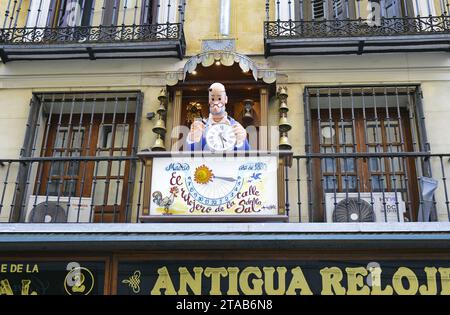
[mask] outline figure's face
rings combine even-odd
[[[224,90],[219,88],[214,87],[210,89],[209,94],[209,99],[210,113],[215,116],[220,116],[224,115],[225,111],[225,106],[227,102],[227,98],[226,94]]]

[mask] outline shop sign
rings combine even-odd
[[[199,295],[450,295],[450,261],[303,261],[288,260],[284,261],[163,261],[119,262],[118,294],[161,295],[186,295],[190,294]]]
[[[94,295],[103,294],[104,289],[105,271],[105,262],[77,262],[76,260],[58,261],[6,261],[0,260],[0,295]]]
[[[262,157],[209,157],[179,158],[161,158],[153,160],[152,186],[150,206],[150,215],[226,215],[243,216],[278,215],[277,196],[277,157]]]

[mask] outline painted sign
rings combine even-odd
[[[0,261],[0,295],[98,295],[103,294],[104,284],[105,262],[88,262],[66,261],[49,262],[29,261]]]
[[[237,215],[241,216],[252,215],[278,215],[277,198],[277,157],[229,157],[225,159],[220,157],[194,157],[192,158],[157,158],[153,162],[152,185],[150,215]]]
[[[298,295],[450,295],[450,261],[299,261],[288,260],[284,261],[159,261],[119,262],[118,287],[118,294],[161,295]]]

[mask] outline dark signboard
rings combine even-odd
[[[105,262],[78,261],[74,260],[56,261],[5,261],[0,259],[0,295],[94,295],[103,294],[105,277]]]
[[[292,295],[439,295],[450,295],[450,261],[404,261],[396,260],[374,261],[302,261],[295,260],[277,261],[240,261],[236,260],[230,261],[181,260],[163,261],[120,261],[117,283],[117,294],[162,295],[184,295],[188,294],[205,295],[275,295],[283,294]]]

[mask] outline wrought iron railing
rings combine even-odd
[[[143,169],[139,158],[130,156],[100,156],[92,157],[83,156],[79,157],[43,157],[12,159],[4,159],[0,161],[0,169],[3,186],[0,190],[0,222],[49,223],[113,223],[138,222],[137,218],[132,216],[132,211],[139,213],[142,201]]]
[[[396,223],[444,221],[450,221],[450,183],[448,177],[450,170],[450,154],[408,153],[343,153],[341,154],[313,154],[293,156],[291,165],[284,165],[285,197],[283,201],[291,222],[309,223],[324,222],[357,222]],[[71,223],[139,223],[145,197],[144,184],[146,180],[144,163],[136,157],[124,156],[115,157],[54,157],[7,159],[2,159],[0,165],[1,186],[0,191],[0,223],[42,223],[46,222]],[[354,165],[361,163],[385,163],[391,165],[404,165],[404,171],[398,172],[384,170],[366,179],[369,184],[363,185],[364,177],[360,168],[334,168],[334,174],[325,175],[323,163],[334,164],[339,160]],[[79,170],[55,177],[53,172],[41,172],[46,168],[51,168],[59,163],[67,164],[69,169]],[[101,167],[108,167],[119,173],[109,172],[109,176],[101,176]],[[125,176],[118,176],[124,168],[131,168],[136,170],[127,172]],[[57,194],[51,187],[57,187]],[[25,174],[25,182],[20,178]],[[318,166],[319,172],[313,167]]]
[[[163,24],[141,25],[107,26],[90,26],[49,28],[43,27],[31,27],[3,29],[0,35],[0,43],[9,44],[45,44],[82,43],[100,43],[123,42],[146,42],[151,41],[184,40],[183,29],[181,23],[167,23]]]
[[[450,221],[450,183],[448,177],[450,170],[450,154],[408,153],[343,153],[339,154],[312,154],[294,156],[291,169],[286,166],[285,172],[286,198],[286,209],[295,222],[408,222]],[[384,165],[391,167],[381,167],[379,172],[372,171],[370,167],[361,164]]]
[[[380,23],[378,24],[369,25],[365,19],[347,19],[325,20],[276,21],[271,21],[265,22],[265,33],[266,39],[310,38],[356,37],[390,36],[413,35],[450,34],[450,16],[443,15],[441,16],[418,17],[386,18],[381,18]]]

